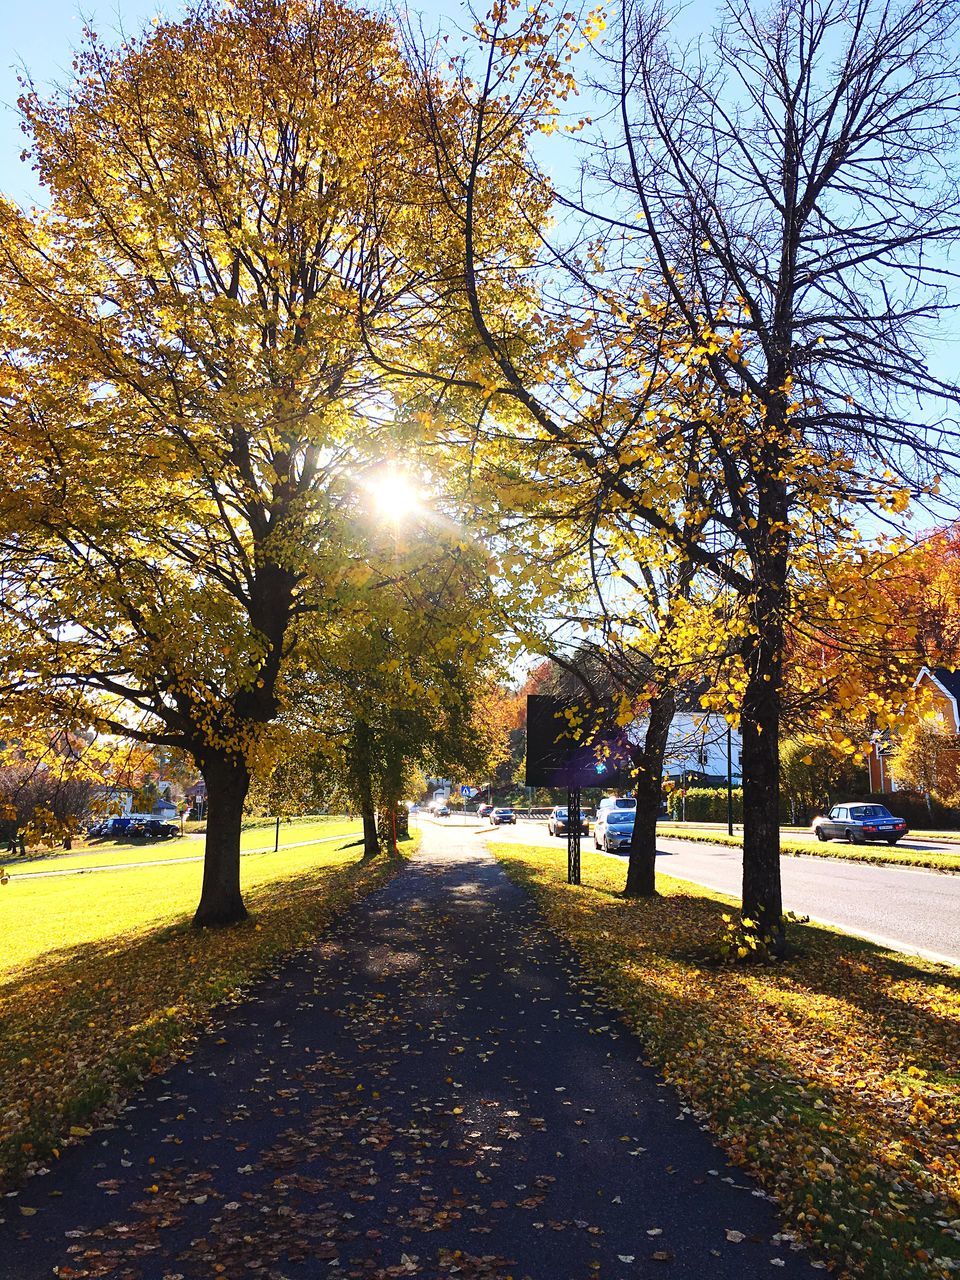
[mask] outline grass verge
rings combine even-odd
[[[709,891],[658,875],[659,899],[626,901],[622,895],[623,869],[606,857],[584,852],[581,887],[566,885],[566,852],[492,843],[491,848],[512,878],[533,891],[553,929],[571,942],[587,973],[643,1040],[649,1059],[687,1098],[736,1161],[754,1171],[779,1202],[793,1229],[822,1248],[840,1269],[873,1280],[942,1280],[960,1270],[960,1062],[960,971],[906,958],[824,928],[793,926],[794,957],[777,968],[719,966],[712,957],[728,901]]]
[[[356,851],[327,844],[267,855],[244,864],[244,896],[252,916],[245,924],[224,930],[193,931],[189,922],[199,894],[201,867],[195,864],[113,873],[107,877],[73,877],[8,883],[0,891],[0,934],[4,939],[0,978],[0,1189],[58,1153],[64,1144],[85,1138],[93,1120],[112,1111],[141,1077],[166,1066],[203,1027],[214,1007],[238,997],[243,987],[278,961],[309,943],[342,910],[395,874],[396,862],[359,863]],[[416,838],[402,847],[412,853]]]
[[[838,859],[884,865],[895,865],[934,869],[945,872],[960,873],[960,853],[910,849],[897,846],[863,845],[796,839],[781,836],[781,853],[791,856],[806,856]],[[724,832],[700,830],[690,826],[658,824],[658,834],[663,837],[730,847],[742,848],[742,835],[731,836]]]
[[[13,858],[8,854],[0,855],[0,861],[13,876],[27,872],[61,871],[144,862],[172,860],[187,857],[202,857],[205,843],[202,835],[189,835],[168,840],[109,841],[95,842],[67,850],[34,851],[26,858]],[[280,849],[296,844],[362,833],[357,820],[334,817],[282,824],[280,830]],[[242,852],[260,851],[273,848],[275,828],[271,826],[246,829],[241,833],[240,846]]]

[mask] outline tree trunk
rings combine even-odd
[[[660,691],[650,702],[649,719],[642,750],[638,748],[632,755],[637,774],[635,789],[637,808],[630,848],[626,883],[624,892],[626,897],[644,897],[655,896],[656,827],[661,801],[663,764],[669,731],[675,714],[676,701],[673,689]]]
[[[380,845],[385,853],[391,857],[397,856],[395,811],[389,807],[384,807],[379,810],[378,817],[378,824]]]
[[[781,949],[783,940],[779,832],[779,694],[771,682],[763,682],[763,663],[758,662],[757,673],[748,681],[741,719],[743,790],[743,862],[742,915],[757,924],[759,933],[773,938],[775,951]]]
[[[373,795],[371,759],[372,755],[372,733],[369,725],[363,718],[354,721],[352,737],[350,769],[354,792],[363,827],[363,862],[377,857],[380,851],[377,830],[376,810]]]
[[[240,889],[240,840],[243,806],[250,783],[249,771],[242,758],[231,756],[208,760],[200,767],[207,787],[208,801],[203,878],[200,902],[193,920],[195,927],[221,926],[243,921],[247,916]]]
[[[779,748],[784,620],[787,596],[787,504],[782,482],[774,481],[761,490],[758,503],[759,525],[755,574],[759,583],[754,608],[754,633],[746,643],[744,655],[747,679],[741,715],[743,795],[743,868],[742,917],[755,922],[757,934],[770,940],[768,946],[775,955],[784,953],[780,864],[780,771]]]
[[[363,857],[364,861],[377,857],[379,853],[379,845],[377,831],[376,813],[372,801],[368,798],[362,807],[361,814],[363,829],[363,842],[364,846]]]

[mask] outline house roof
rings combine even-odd
[[[931,669],[932,676],[948,693],[953,699],[960,703],[960,670],[955,670],[944,667],[936,667]]]

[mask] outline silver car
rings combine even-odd
[[[569,824],[568,808],[561,806],[557,806],[551,812],[547,821],[548,834],[552,836],[559,836],[567,833]],[[580,819],[581,834],[589,834],[589,822],[587,817],[581,810]]]
[[[599,811],[594,828],[594,844],[596,849],[603,849],[609,852],[615,852],[623,848],[629,848],[632,840],[636,809],[604,808]]]

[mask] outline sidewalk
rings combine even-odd
[[[299,1280],[414,1276],[468,1280],[617,1280],[660,1275],[715,1280],[813,1276],[809,1263],[778,1239],[775,1210],[739,1170],[731,1169],[669,1088],[642,1064],[641,1045],[576,983],[570,958],[542,927],[533,905],[482,849],[482,834],[424,826],[424,851],[398,878],[343,920],[342,929],[251,992],[250,999],[201,1039],[191,1059],[148,1083],[115,1127],[68,1151],[55,1169],[0,1204],[0,1279],[115,1276],[118,1280]]]

